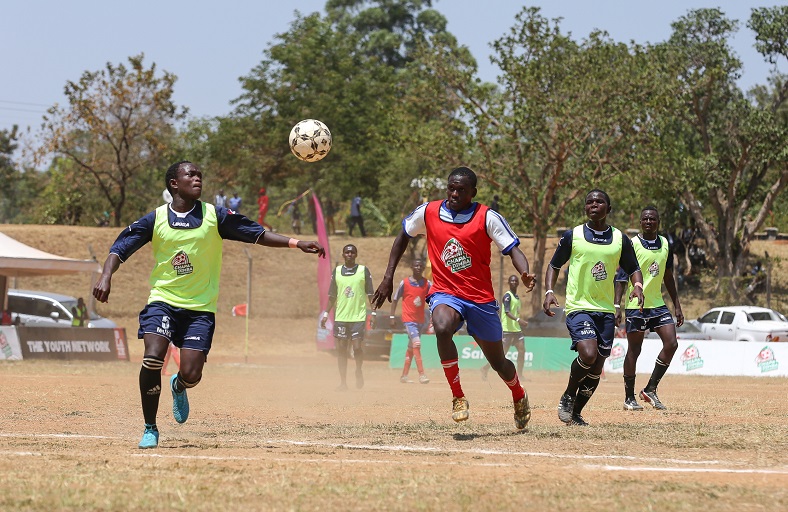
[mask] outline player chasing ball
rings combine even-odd
[[[491,253],[490,244],[492,240],[503,254],[509,255],[528,293],[534,288],[534,275],[530,273],[527,259],[518,246],[520,241],[500,214],[473,200],[477,193],[477,176],[468,167],[458,167],[449,174],[447,185],[447,200],[433,201],[418,206],[402,223],[402,229],[393,243],[385,274],[372,299],[373,308],[379,309],[387,298],[390,302],[395,270],[412,237],[426,233],[429,259],[432,263],[433,287],[428,298],[437,342],[437,347],[446,378],[452,391],[452,419],[458,423],[469,418],[469,404],[461,386],[458,361],[458,351],[452,337],[465,321],[469,334],[474,338],[490,364],[511,391],[514,404],[514,418],[517,429],[524,429],[530,420],[531,413],[527,393],[520,383],[514,364],[505,357],[502,346],[502,324],[498,313],[499,307],[494,295],[490,267]]]
[[[639,392],[643,401],[660,410],[666,409],[657,395],[657,387],[668,368],[677,349],[676,326],[681,326],[685,320],[679,300],[673,270],[673,253],[666,238],[658,235],[660,220],[656,207],[648,206],[642,210],[640,218],[641,232],[632,242],[640,267],[644,270],[643,277],[645,302],[641,311],[631,299],[626,305],[626,325],[628,348],[624,363],[625,402],[624,410],[639,411],[644,409],[635,398],[636,363],[641,351],[646,329],[659,334],[663,346],[657,358],[650,378],[645,388]],[[616,324],[620,324],[621,316],[620,301],[624,294],[627,286],[626,276],[619,273],[616,277],[615,290]],[[673,303],[676,319],[675,323],[664,301],[661,289],[663,283]]]
[[[120,234],[112,246],[101,275],[93,290],[94,297],[101,302],[107,302],[111,291],[112,276],[125,261],[148,242],[152,243],[155,264],[150,277],[151,291],[147,304],[140,313],[138,337],[144,340],[144,353],[139,378],[139,387],[145,426],[139,449],[158,447],[159,433],[156,420],[161,390],[161,371],[170,342],[182,350],[179,372],[171,377],[169,385],[173,398],[173,416],[178,423],[186,423],[190,412],[187,390],[200,383],[203,368],[212,345],[222,259],[222,241],[226,239],[271,247],[288,247],[325,257],[325,250],[318,242],[297,240],[267,231],[260,225],[244,216],[199,200],[202,190],[202,173],[196,165],[186,160],[170,165],[165,174],[166,187],[172,196],[172,203],[162,205],[133,223]]]

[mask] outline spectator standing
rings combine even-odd
[[[358,224],[362,237],[366,237],[366,236],[361,209],[361,204],[362,200],[359,192],[351,201],[350,216],[348,234],[352,236],[354,227]]]
[[[233,192],[233,197],[231,197],[228,202],[228,206],[230,210],[237,214],[240,214],[240,209],[242,205],[242,198],[239,197],[237,192]]]
[[[328,198],[325,202],[325,206],[324,210],[327,234],[334,235],[336,231],[335,228],[335,221],[336,207],[332,199]]]
[[[273,229],[271,225],[265,222],[265,218],[267,214],[269,207],[269,199],[265,186],[259,190],[258,201],[258,223],[266,229],[273,232]]]
[[[223,189],[220,189],[218,193],[216,195],[214,205],[220,207],[226,207],[227,205],[227,198]],[[172,200],[168,201],[166,202],[172,202],[170,201]]]
[[[78,297],[77,305],[71,308],[72,316],[72,327],[86,327],[89,319],[88,315],[88,311],[84,301],[82,297]]]

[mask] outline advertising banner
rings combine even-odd
[[[569,349],[570,343],[569,338],[547,338],[525,337],[525,369],[560,371],[568,370],[577,354]],[[467,369],[480,368],[486,364],[487,360],[473,338],[469,336],[458,335],[453,338],[458,351],[460,368]],[[432,335],[421,335],[421,350],[423,363],[425,368],[441,368],[440,359],[437,352],[436,337]],[[406,334],[393,334],[389,363],[391,368],[402,368],[408,343],[408,338]],[[516,349],[511,348],[506,357],[515,362],[517,355]]]
[[[709,340],[678,340],[678,348],[668,369],[667,374],[745,376],[784,377],[788,376],[788,343],[723,341]],[[645,339],[636,366],[637,373],[652,373],[654,362],[662,348],[662,342],[658,339]],[[605,371],[612,373],[623,373],[623,365],[627,350],[627,338],[616,338],[611,354],[605,364]]]
[[[19,326],[17,332],[23,359],[49,359],[106,361],[129,360],[128,347],[126,338],[125,329],[66,327],[62,328],[42,327],[31,327]]]
[[[15,326],[2,326],[0,329],[0,360],[22,360],[22,353]]]

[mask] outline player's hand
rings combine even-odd
[[[373,309],[379,309],[386,300],[391,301],[391,297],[393,290],[392,280],[384,277],[383,281],[379,285],[372,297],[371,302]]]
[[[526,328],[528,325],[528,321],[523,319],[521,319],[518,321],[519,325],[523,328]]]
[[[555,297],[553,292],[549,292],[545,295],[545,299],[543,303],[543,310],[547,316],[551,317],[555,316],[555,312],[551,310],[551,306],[560,307],[560,306]]]
[[[623,316],[620,308],[617,308],[615,314],[615,326],[617,327],[621,325],[622,317]]]
[[[683,324],[685,319],[680,304],[675,306],[676,326],[679,327]]]
[[[629,302],[636,298],[638,302],[639,311],[643,312],[644,304],[644,295],[639,286],[635,286],[629,296]]]
[[[320,257],[325,258],[325,250],[322,245],[317,242],[313,241],[299,241],[297,246],[302,252],[316,254]]]
[[[111,289],[111,277],[106,277],[102,276],[95,285],[93,291],[93,295],[99,302],[106,303],[108,299]]]
[[[534,289],[535,285],[535,274],[528,274],[527,272],[523,272],[521,276],[521,280],[525,288],[526,293],[530,293]]]

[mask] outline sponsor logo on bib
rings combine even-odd
[[[455,238],[451,238],[445,245],[441,255],[441,259],[445,265],[447,267],[454,273],[467,269],[472,265],[471,259],[459,242]]]

